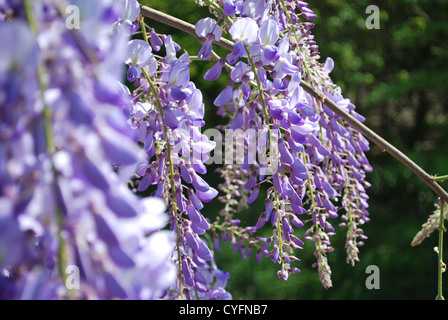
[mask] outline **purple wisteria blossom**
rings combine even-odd
[[[212,201],[219,193],[201,177],[208,171],[205,163],[208,159],[208,153],[214,149],[216,144],[200,131],[204,123],[205,108],[201,91],[190,80],[190,58],[187,52],[178,57],[175,43],[171,36],[163,36],[166,56],[151,61],[158,72],[149,72],[147,63],[141,64],[134,80],[135,89],[133,93],[133,101],[138,101],[130,107],[131,125],[146,153],[147,162],[141,164],[137,172],[139,176],[134,183],[136,192],[147,193],[162,199],[168,204],[169,221],[172,231],[177,237],[178,241],[171,259],[178,267],[177,282],[172,285],[164,298],[169,299],[231,299],[231,295],[224,290],[228,274],[218,269],[214,261],[214,254],[207,242],[202,237],[210,228],[210,222],[201,212],[205,203]],[[222,31],[213,19],[204,19],[199,21],[196,30],[199,36],[206,38],[206,42],[219,39]],[[211,80],[218,78],[225,62],[222,58],[206,73],[205,78]],[[139,43],[142,57],[148,55],[151,51],[147,44]],[[130,54],[127,63],[130,71],[137,65]],[[205,60],[210,53],[204,42],[202,56]]]
[[[125,96],[120,83],[128,35],[132,30],[122,31],[116,22],[137,18],[135,12],[125,14],[125,8],[138,8],[137,1],[119,1],[111,7],[109,1],[97,1],[93,4],[82,1],[71,1],[81,9],[80,29],[75,31],[65,28],[65,19],[59,14],[57,1],[33,2],[32,18],[35,23],[33,30],[17,4],[9,22],[0,22],[0,41],[5,44],[0,51],[1,60],[0,71],[1,92],[0,127],[0,201],[3,205],[0,220],[0,292],[3,299],[159,299],[175,280],[176,270],[170,259],[175,240],[171,233],[161,230],[168,222],[165,204],[159,199],[138,197],[127,188],[127,182],[139,163],[145,159],[144,151],[135,144],[135,134],[128,125],[125,109],[130,102]],[[131,52],[136,55],[132,62],[137,66],[150,63],[151,57],[137,54],[131,44]],[[76,270],[75,278],[69,278],[70,270]]]
[[[232,19],[222,18],[234,43],[233,51],[226,56],[226,62],[232,66],[229,75],[229,83],[215,99],[214,103],[219,109],[217,114],[229,118],[229,124],[222,126],[222,130],[235,130],[264,132],[259,138],[269,133],[270,139],[255,139],[249,134],[244,135],[243,149],[246,156],[242,164],[228,164],[219,170],[226,183],[219,188],[226,194],[219,198],[226,204],[222,212],[225,217],[224,227],[220,227],[222,240],[232,239],[235,250],[245,256],[248,248],[251,254],[255,244],[259,248],[256,254],[257,260],[262,253],[281,266],[278,276],[286,280],[290,274],[300,272],[292,263],[299,260],[293,253],[304,244],[295,234],[294,228],[301,228],[306,225],[302,216],[309,216],[311,223],[303,238],[314,242],[320,279],[325,288],[331,286],[331,272],[326,255],[333,251],[330,240],[335,231],[333,225],[338,217],[344,221],[340,224],[347,227],[347,258],[352,264],[358,260],[357,253],[365,238],[359,226],[368,221],[366,189],[370,186],[365,177],[371,168],[364,154],[369,148],[367,140],[327,107],[304,91],[300,86],[302,79],[310,83],[348,112],[361,121],[363,117],[356,113],[354,105],[340,94],[340,90],[330,79],[329,75],[335,64],[329,57],[323,65],[319,60],[318,48],[310,31],[314,25],[307,21],[317,17],[305,1],[288,2],[285,8],[283,2],[265,1],[217,1],[223,9],[223,13]],[[267,190],[265,200],[266,210],[261,213],[254,228],[240,226],[234,215],[244,208],[241,203],[251,204],[259,197],[262,184]],[[254,142],[258,151],[267,152],[274,144],[279,155],[273,168],[278,168],[268,176],[266,163],[250,161],[248,155]],[[267,239],[256,237],[256,230],[264,228],[268,223],[275,229],[273,236]],[[338,205],[347,213],[340,215]],[[215,15],[220,18],[220,11],[214,10]],[[210,72],[205,78],[213,81]],[[245,188],[231,188],[235,184]],[[219,232],[215,229],[215,240]]]
[[[130,66],[127,73],[127,77],[128,81],[133,82],[141,76],[141,68],[145,67],[148,73],[152,73],[156,71],[157,67],[151,48],[147,42],[139,39],[133,39],[135,40],[130,40],[127,46],[128,49],[127,60],[124,62]]]
[[[202,45],[201,49],[198,54],[198,57],[204,59],[204,60],[208,59],[211,53],[212,49],[212,45],[213,41],[219,41],[222,35],[222,30],[221,28],[214,19],[208,17],[200,20],[196,23],[195,27],[195,31],[198,36],[205,39]]]

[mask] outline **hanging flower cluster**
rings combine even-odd
[[[316,16],[304,1],[257,1],[253,0],[237,1],[204,1],[234,41],[233,51],[219,60],[203,77],[211,82],[226,64],[229,76],[229,83],[216,98],[214,103],[218,108],[217,114],[229,118],[229,124],[222,129],[262,132],[269,135],[269,139],[259,139],[253,134],[244,135],[245,157],[236,171],[234,163],[227,165],[221,171],[226,180],[223,190],[229,190],[229,196],[222,198],[228,208],[232,208],[226,201],[239,196],[250,204],[257,199],[262,184],[267,190],[265,199],[266,209],[260,216],[255,228],[260,229],[269,221],[274,229],[273,235],[267,239],[239,239],[240,243],[249,242],[248,246],[264,241],[258,252],[267,255],[273,262],[282,265],[278,275],[286,280],[289,274],[300,271],[290,263],[298,260],[295,249],[300,249],[304,243],[294,234],[294,228],[301,228],[309,219],[311,223],[303,238],[314,242],[320,279],[325,288],[331,286],[331,272],[326,255],[333,251],[330,240],[335,231],[333,224],[338,222],[340,208],[344,209],[340,224],[347,227],[347,260],[353,264],[358,260],[358,247],[363,245],[364,234],[360,226],[368,220],[366,188],[370,187],[364,176],[372,170],[364,153],[369,150],[368,141],[321,102],[303,90],[300,85],[302,78],[360,121],[364,121],[363,117],[356,113],[354,105],[341,95],[340,89],[334,85],[329,76],[333,66],[332,58],[328,58],[324,64],[320,63],[318,47],[311,33],[314,23],[308,22]],[[279,152],[268,155],[272,161],[268,164],[249,157],[253,144],[257,144],[258,154],[275,146]],[[213,22],[204,23],[202,19],[196,25],[197,36],[211,35]],[[238,184],[245,179],[243,191],[236,193],[225,186]],[[224,210],[227,221],[231,221],[237,210]],[[240,228],[232,227],[225,237],[233,237],[236,231],[241,232]],[[252,229],[242,228],[246,234],[254,234]],[[203,47],[209,46],[205,40]],[[269,168],[271,175],[266,175]]]
[[[59,1],[34,1],[32,6],[27,2],[13,1],[8,6],[8,19],[0,22],[1,61],[0,130],[0,299],[54,299],[58,298],[105,299],[117,298],[144,299],[156,299],[168,289],[176,276],[175,267],[169,259],[176,239],[169,231],[160,231],[168,222],[165,203],[157,198],[139,198],[127,188],[127,180],[145,158],[144,152],[137,146],[134,133],[128,125],[126,109],[129,103],[120,84],[124,63],[126,43],[131,31],[129,26],[139,13],[126,17],[125,12],[134,10],[127,1],[114,2],[102,0],[93,2],[85,1],[72,1],[82,12],[78,30],[66,28],[65,7],[61,7]]]

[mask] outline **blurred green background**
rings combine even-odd
[[[314,21],[316,25],[312,31],[319,46],[322,62],[329,56],[336,62],[331,77],[342,89],[343,94],[355,104],[359,113],[366,117],[366,124],[405,153],[429,173],[443,175],[448,174],[448,30],[448,0],[347,1],[339,0],[310,1],[310,6],[318,16]],[[363,227],[368,238],[361,250],[359,263],[354,267],[346,263],[344,229],[336,227],[337,235],[331,238],[335,251],[328,256],[332,272],[333,287],[326,290],[320,284],[316,270],[310,267],[315,261],[312,243],[306,242],[303,250],[296,255],[303,260],[296,265],[302,270],[301,274],[293,276],[286,282],[276,277],[278,267],[265,257],[258,263],[252,258],[243,259],[235,253],[229,243],[221,243],[222,252],[215,254],[219,268],[232,273],[227,288],[235,299],[358,299],[435,299],[437,292],[437,256],[432,249],[438,244],[436,232],[416,248],[410,245],[413,238],[434,208],[436,195],[404,166],[372,144],[371,150],[367,155],[374,170],[367,178],[371,183],[369,209],[371,221]],[[224,74],[215,82],[209,83],[201,78],[211,65],[207,62],[196,62],[191,65],[192,79],[203,92],[206,106],[206,127],[211,127],[219,121],[212,102],[228,81]],[[140,2],[194,24],[201,18],[209,15],[208,9],[197,7],[193,0],[140,0]],[[191,55],[196,55],[200,46],[193,37],[148,19],[147,23],[161,33],[170,34]],[[365,285],[368,265],[377,265],[380,271],[380,289],[368,290]],[[374,4],[380,8],[380,29],[366,29],[365,22],[369,15],[366,11],[367,6]],[[242,221],[254,224],[262,209],[263,203],[256,203],[238,216]],[[222,206],[214,199],[203,212],[205,216],[215,216]],[[212,185],[220,182],[212,167],[205,178]],[[448,299],[448,276],[444,273],[444,296]],[[299,230],[297,235],[302,235],[305,230]],[[445,244],[445,262],[448,250]],[[226,53],[218,48],[214,48],[217,52]]]

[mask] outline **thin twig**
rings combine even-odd
[[[367,138],[378,146],[382,150],[387,152],[407,167],[413,172],[426,184],[446,203],[448,203],[448,193],[435,181],[433,176],[430,175],[413,161],[391,144],[368,127],[341,108],[330,99],[323,94],[314,90],[310,84],[302,80],[300,84],[304,90],[317,99],[321,101],[330,109],[337,114],[349,124],[353,127],[358,130]],[[195,34],[195,26],[191,24],[167,14],[151,8],[141,5],[141,14],[146,17],[157,21],[192,35],[199,41],[203,40]],[[233,50],[234,43],[227,39],[221,37],[220,41],[214,41],[215,44],[231,51]]]

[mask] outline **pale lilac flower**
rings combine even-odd
[[[251,44],[257,42],[259,38],[258,32],[259,28],[257,24],[253,19],[249,18],[240,18],[233,23],[229,30],[230,35],[235,42],[242,42],[246,44]]]
[[[211,53],[212,47],[212,41],[219,41],[222,35],[222,31],[220,27],[214,19],[208,17],[199,20],[195,26],[195,31],[198,36],[206,39],[202,45],[200,52],[198,53],[198,57],[204,59],[204,60],[208,59]]]

